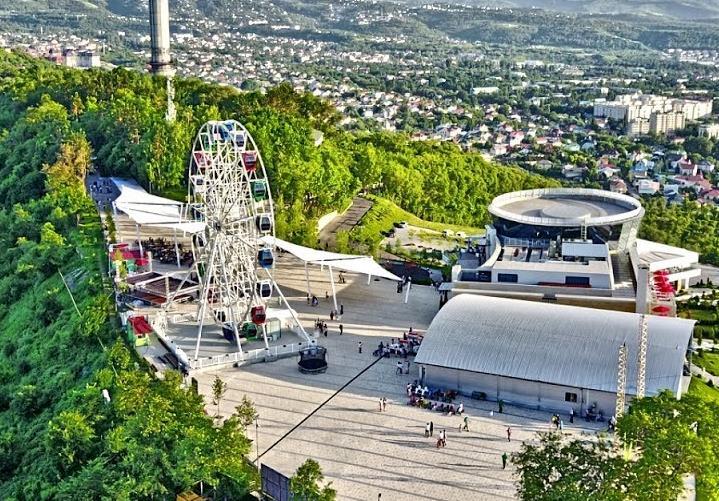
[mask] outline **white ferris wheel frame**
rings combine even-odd
[[[190,218],[205,223],[205,231],[192,238],[192,251],[200,290],[196,319],[199,325],[194,359],[198,358],[202,334],[208,316],[223,328],[231,326],[239,352],[242,353],[240,338],[240,326],[249,319],[250,310],[254,306],[267,307],[258,287],[258,257],[260,250],[266,247],[260,243],[260,237],[269,235],[274,237],[274,210],[269,181],[260,152],[248,130],[236,120],[209,121],[201,127],[195,139],[188,174],[188,204],[186,209]],[[254,195],[253,186],[255,182],[264,183],[265,196],[258,200]],[[259,228],[259,217],[269,218],[270,230],[262,232]],[[254,169],[249,166],[248,153],[256,156]],[[262,323],[262,332],[266,349],[269,345],[265,327]],[[271,274],[266,270],[273,287]]]

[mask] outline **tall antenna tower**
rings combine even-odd
[[[637,378],[637,387],[636,398],[642,398],[645,396],[646,388],[646,362],[648,342],[648,320],[646,315],[642,315],[640,323],[638,363]]]
[[[615,418],[619,418],[624,413],[625,403],[626,382],[627,370],[627,350],[626,343],[623,343],[619,350],[618,364],[617,387]]]
[[[150,64],[150,70],[153,74],[167,77],[167,102],[166,119],[169,121],[174,121],[176,114],[174,103],[174,87],[172,79],[175,73],[173,62],[170,51],[169,7],[168,0],[150,0],[149,6],[150,18],[151,53]]]

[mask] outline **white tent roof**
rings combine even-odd
[[[181,211],[182,203],[147,193],[144,189],[133,180],[117,178],[110,178],[120,191],[120,195],[114,202],[116,208],[126,214],[138,224],[152,226],[168,227],[189,233],[196,233],[204,229],[204,223],[198,222],[183,222]]]
[[[299,259],[305,262],[315,264],[326,265],[338,270],[357,273],[374,276],[396,281],[400,281],[401,278],[388,271],[368,256],[342,254],[314,249],[291,243],[275,237],[268,237],[262,237],[261,241],[266,244],[275,246],[283,250],[292,254]]]
[[[183,203],[149,194],[136,181],[112,177],[113,182],[120,191],[120,195],[115,201],[115,207],[126,214],[137,224],[172,228],[188,233],[197,233],[205,229],[205,224],[201,222],[184,222],[181,211]],[[370,257],[366,256],[342,254],[314,249],[294,244],[274,237],[267,236],[260,239],[264,244],[276,246],[292,254],[305,262],[330,266],[335,269],[363,274],[400,281],[399,277],[386,270]]]

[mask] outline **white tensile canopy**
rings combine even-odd
[[[299,259],[306,263],[320,265],[324,265],[338,270],[363,274],[370,276],[374,276],[396,281],[401,281],[402,279],[384,268],[368,256],[337,253],[314,249],[302,246],[273,237],[268,236],[261,239],[262,242],[267,245],[272,245],[292,254]]]
[[[368,256],[342,254],[309,248],[288,242],[275,237],[267,236],[260,239],[264,244],[274,246],[292,254],[304,262],[308,298],[311,294],[308,268],[308,264],[314,264],[328,267],[335,311],[339,311],[338,308],[333,270],[339,270],[367,275],[369,284],[373,276],[384,278],[395,281],[401,281],[402,279],[384,268]],[[405,300],[407,302],[410,289],[408,285]]]
[[[119,188],[120,194],[114,202],[114,207],[124,213],[138,225],[155,226],[169,228],[187,233],[196,233],[202,231],[205,226],[203,222],[191,222],[183,221],[182,209],[183,203],[147,193],[142,187],[133,180],[117,178],[112,178],[113,183]]]
[[[142,250],[139,235],[139,225],[163,227],[191,234],[199,233],[205,229],[205,223],[196,221],[188,221],[183,212],[184,203],[150,194],[135,181],[121,178],[111,178],[121,193],[113,203],[114,208],[124,213],[135,223],[138,230],[138,241]],[[401,282],[401,278],[385,269],[369,256],[344,254],[314,249],[291,243],[272,236],[266,236],[261,239],[262,244],[274,246],[292,254],[305,263],[308,294],[310,293],[309,280],[307,269],[308,264],[328,266],[336,310],[337,306],[334,283],[333,270],[337,270],[368,275],[368,283],[373,276]],[[175,247],[178,266],[180,266],[180,257],[175,238]]]

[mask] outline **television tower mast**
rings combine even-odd
[[[150,0],[149,6],[150,18],[151,51],[150,66],[150,71],[155,75],[165,76],[167,79],[167,103],[166,120],[173,121],[176,115],[174,103],[174,88],[172,80],[175,72],[170,50],[169,7],[168,0]]]

